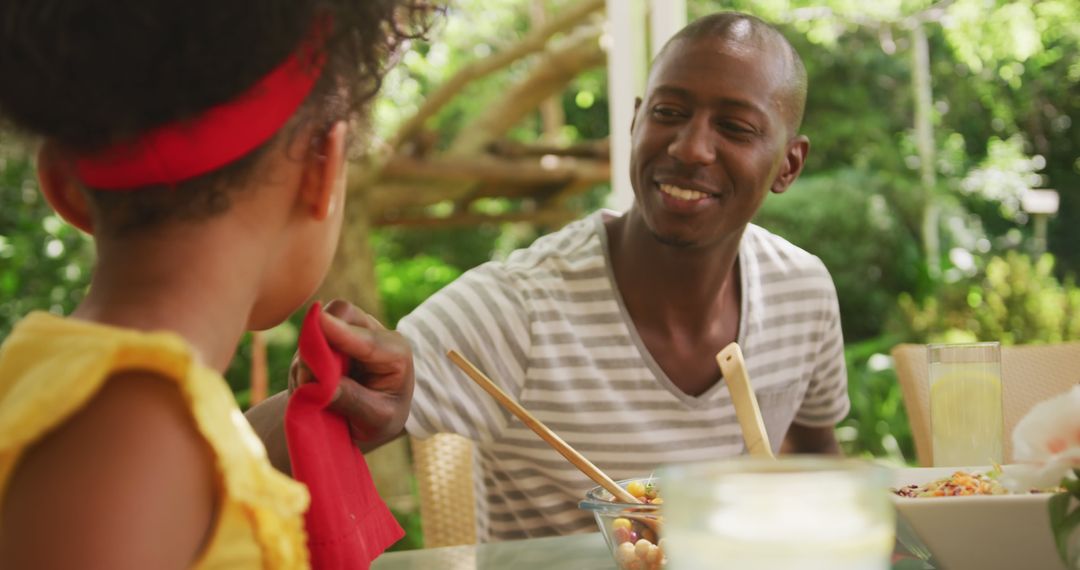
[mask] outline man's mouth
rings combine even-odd
[[[711,195],[704,192],[684,188],[670,184],[659,184],[659,190],[663,193],[679,200],[690,201],[695,201],[710,197]]]

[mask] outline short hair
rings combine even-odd
[[[287,58],[311,31],[316,18],[328,17],[332,26],[321,47],[326,58],[321,77],[289,124],[248,155],[212,172],[172,186],[157,186],[119,193],[87,189],[92,205],[108,231],[123,233],[168,219],[206,217],[227,210],[231,201],[228,190],[246,180],[263,151],[299,124],[315,123],[324,134],[335,121],[359,116],[378,88],[392,55],[406,40],[424,32],[432,6],[423,0],[171,0],[110,1],[106,0],[6,0],[0,4],[0,77],[6,78],[0,88],[0,119],[21,131],[46,139],[76,155],[86,155],[134,138],[158,126],[199,116],[203,111],[238,96]]]
[[[779,42],[788,70],[788,83],[784,99],[788,102],[783,110],[788,117],[793,133],[798,131],[802,123],[808,86],[807,73],[801,57],[795,48],[775,26],[753,15],[730,11],[723,11],[704,16],[690,23],[679,31],[665,43],[655,59],[659,60],[672,45],[681,41],[696,41],[704,38],[731,39],[760,46],[769,46]]]

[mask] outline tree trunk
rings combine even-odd
[[[932,120],[932,92],[928,41],[922,23],[916,23],[912,29],[912,68],[915,105],[915,127],[916,143],[920,161],[920,176],[922,188],[922,238],[925,257],[930,277],[934,279],[939,277],[941,270],[941,258],[939,228],[940,213],[936,200],[936,166],[935,147]]]
[[[371,229],[370,194],[370,164],[351,168],[350,177],[357,181],[350,183],[345,206],[344,222],[336,254],[329,273],[318,295],[325,300],[340,298],[350,302],[378,318],[382,319],[382,309],[379,301],[375,271],[375,256],[371,247],[369,233]],[[363,167],[369,168],[368,172],[356,172]]]

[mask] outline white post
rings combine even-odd
[[[647,10],[649,50],[645,50],[646,14],[641,0],[607,0],[608,30],[608,92],[611,153],[611,179],[612,189],[607,201],[607,207],[622,212],[630,208],[634,199],[629,177],[630,159],[630,126],[633,116],[633,101],[643,93],[649,63],[666,41],[686,24],[686,0],[648,0]]]
[[[686,0],[649,0],[650,36],[651,56],[655,57],[666,41],[687,24]]]
[[[644,17],[640,0],[607,0],[607,56],[611,165],[611,191],[607,200],[607,207],[620,212],[628,210],[633,203],[634,198],[629,176],[630,150],[630,127],[633,116],[634,99],[641,94],[644,81],[643,63],[646,58],[644,35]]]

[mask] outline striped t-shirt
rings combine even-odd
[[[478,537],[482,540],[503,540],[596,530],[593,517],[576,506],[594,484],[458,370],[446,357],[447,350],[456,348],[527,409],[615,480],[647,476],[660,464],[736,456],[745,452],[740,430],[725,382],[719,382],[696,398],[681,392],[658,366],[639,337],[615,285],[603,220],[612,213],[598,212],[511,254],[506,261],[482,264],[437,293],[399,323],[398,330],[409,339],[414,349],[416,385],[407,431],[420,439],[439,432],[457,433],[476,441]],[[809,426],[832,426],[844,417],[849,407],[841,330],[835,288],[821,260],[759,227],[750,224],[744,233],[739,252],[742,300],[738,339],[774,451],[793,422]]]

